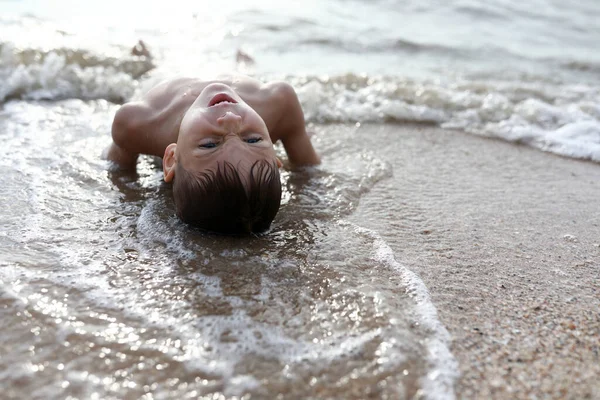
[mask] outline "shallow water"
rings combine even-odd
[[[369,152],[357,148],[350,158],[338,145],[344,133],[325,130],[318,141],[326,162],[320,168],[284,173],[284,203],[270,233],[256,238],[217,237],[188,230],[175,217],[168,186],[161,183],[161,172],[149,158],[142,161],[136,175],[107,172],[106,163],[97,158],[108,138],[96,133],[107,130],[116,106],[103,102],[68,101],[53,103],[8,103],[1,126],[5,133],[2,166],[7,172],[3,179],[3,210],[12,210],[3,221],[1,282],[3,366],[13,366],[0,373],[9,398],[70,396],[110,398],[137,397],[149,392],[156,398],[185,397],[216,393],[227,397],[253,394],[257,398],[289,397],[404,398],[426,391],[449,397],[455,372],[442,363],[454,361],[447,351],[447,334],[438,321],[421,281],[393,258],[393,253],[377,234],[347,220],[365,192],[392,173],[390,166]],[[431,351],[439,355],[430,360]]]
[[[382,237],[399,249],[407,238],[402,230],[426,230],[421,210],[400,199],[403,190],[389,183],[411,182],[409,160],[397,160],[402,143],[383,131],[360,129],[361,124],[414,121],[512,141],[570,157],[600,161],[600,58],[596,50],[599,10],[594,0],[567,6],[549,0],[524,4],[512,0],[439,2],[357,1],[308,2],[288,8],[273,2],[232,2],[220,9],[208,2],[135,3],[112,2],[78,3],[29,0],[0,3],[0,187],[0,378],[7,398],[121,398],[125,397],[194,398],[207,393],[218,397],[287,398],[452,398],[458,367],[448,350],[449,338],[420,278],[407,269]],[[316,168],[283,172],[283,205],[270,232],[254,239],[212,237],[185,228],[175,219],[170,193],[153,158],[142,158],[136,175],[112,173],[98,155],[109,142],[110,124],[119,103],[139,95],[160,79],[179,74],[206,76],[231,68],[263,79],[284,78],[295,85],[324,164]],[[153,57],[130,56],[129,50],[139,38],[147,42]],[[234,61],[237,49],[250,54],[255,63]],[[359,213],[355,213],[365,195],[370,199]],[[442,194],[426,192],[434,201]]]

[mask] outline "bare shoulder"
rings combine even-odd
[[[297,101],[297,95],[293,86],[286,82],[282,81],[274,81],[263,84],[260,89],[264,96],[271,102],[275,104],[287,104],[291,102]]]
[[[263,85],[261,89],[263,97],[267,106],[272,110],[272,112],[277,114],[279,136],[284,131],[288,131],[291,125],[300,125],[304,126],[304,117],[298,97],[293,86],[286,82],[280,81],[275,81]]]
[[[140,130],[152,114],[152,108],[144,101],[138,101],[136,102],[130,102],[125,104],[119,108],[115,115],[112,126],[112,135],[113,139],[118,145],[123,146],[127,144],[125,143],[131,135]]]
[[[273,142],[281,140],[288,156],[289,161],[295,165],[315,165],[320,163],[320,159],[312,145],[306,132],[304,115],[300,101],[293,86],[286,82],[278,82],[266,83],[262,89],[266,98],[268,98],[267,103],[271,113],[275,113],[274,118],[275,122],[270,130],[271,137]]]
[[[277,113],[276,122],[270,132],[274,142],[280,139],[285,149],[289,160],[294,165],[315,165],[320,163],[320,159],[313,146],[306,132],[304,115],[300,101],[294,88],[288,82],[273,82],[265,85],[263,89],[267,94],[269,106]]]
[[[304,116],[295,90],[289,83],[281,81],[275,81],[261,85],[260,93],[264,105],[269,111],[270,119],[274,122],[273,126],[276,139],[283,139],[282,135],[290,129],[290,125],[300,125],[304,126]]]

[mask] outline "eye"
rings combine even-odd
[[[211,142],[207,142],[209,143],[204,143],[199,145],[200,148],[211,149],[211,148],[215,148],[217,145],[218,144]]]
[[[250,138],[246,139],[246,142],[252,144],[258,143],[259,142],[263,140],[262,138],[258,137],[253,137],[255,138]]]

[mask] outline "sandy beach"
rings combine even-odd
[[[461,375],[456,388],[457,398],[525,399],[530,398],[591,399],[600,397],[600,208],[600,165],[564,158],[515,144],[429,127],[401,124],[382,126],[363,126],[357,129],[358,137],[371,137],[374,151],[393,165],[393,177],[377,185],[362,201],[354,218],[381,233],[395,252],[397,260],[421,276],[428,288],[441,320],[452,337],[451,350],[459,362]],[[394,222],[382,217],[390,214],[399,216]]]

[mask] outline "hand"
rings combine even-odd
[[[130,153],[118,146],[114,142],[104,150],[102,154],[102,158],[112,162],[118,165],[122,169],[135,169],[137,162],[138,154]]]

